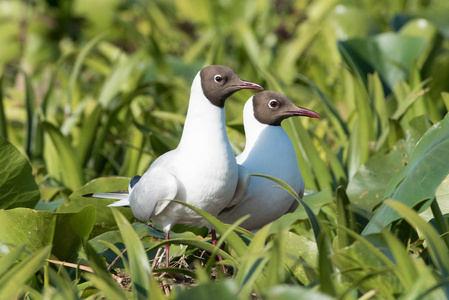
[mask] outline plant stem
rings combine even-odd
[[[444,233],[448,233],[448,228],[447,223],[440,209],[437,201],[436,198],[432,201],[431,205],[431,209],[435,219],[437,226],[438,229],[443,238],[443,239],[449,249],[449,236]]]

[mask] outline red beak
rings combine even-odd
[[[263,90],[265,89],[261,86],[255,83],[247,81],[245,81],[241,80],[243,81],[239,84],[233,86],[236,87],[240,89],[244,89],[259,90]]]
[[[304,116],[312,118],[316,118],[321,119],[321,116],[317,113],[311,110],[305,108],[299,107],[298,106],[297,110],[292,111],[288,111],[287,113],[292,115],[293,116]]]

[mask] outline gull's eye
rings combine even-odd
[[[272,109],[278,108],[279,107],[279,103],[278,101],[273,99],[274,100],[270,100],[268,103],[268,107]]]
[[[216,75],[214,76],[214,80],[216,83],[220,83],[223,79],[221,75]]]

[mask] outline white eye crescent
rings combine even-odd
[[[221,75],[216,75],[214,76],[214,80],[216,83],[220,83],[223,79]]]
[[[278,101],[274,99],[270,100],[268,103],[268,107],[272,109],[275,109],[279,107],[279,105],[280,105]]]

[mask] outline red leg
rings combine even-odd
[[[216,232],[215,229],[213,229],[211,230],[212,240],[212,244],[216,247],[217,245],[218,240],[217,242]],[[224,273],[226,274],[226,269],[224,265],[222,263],[221,267]],[[218,255],[217,254],[218,261],[222,261],[222,257]]]
[[[169,267],[169,246],[167,243],[165,246],[166,259],[166,263],[165,266],[168,267]],[[165,239],[166,241],[169,240],[169,232],[171,231],[167,231],[166,237]]]

